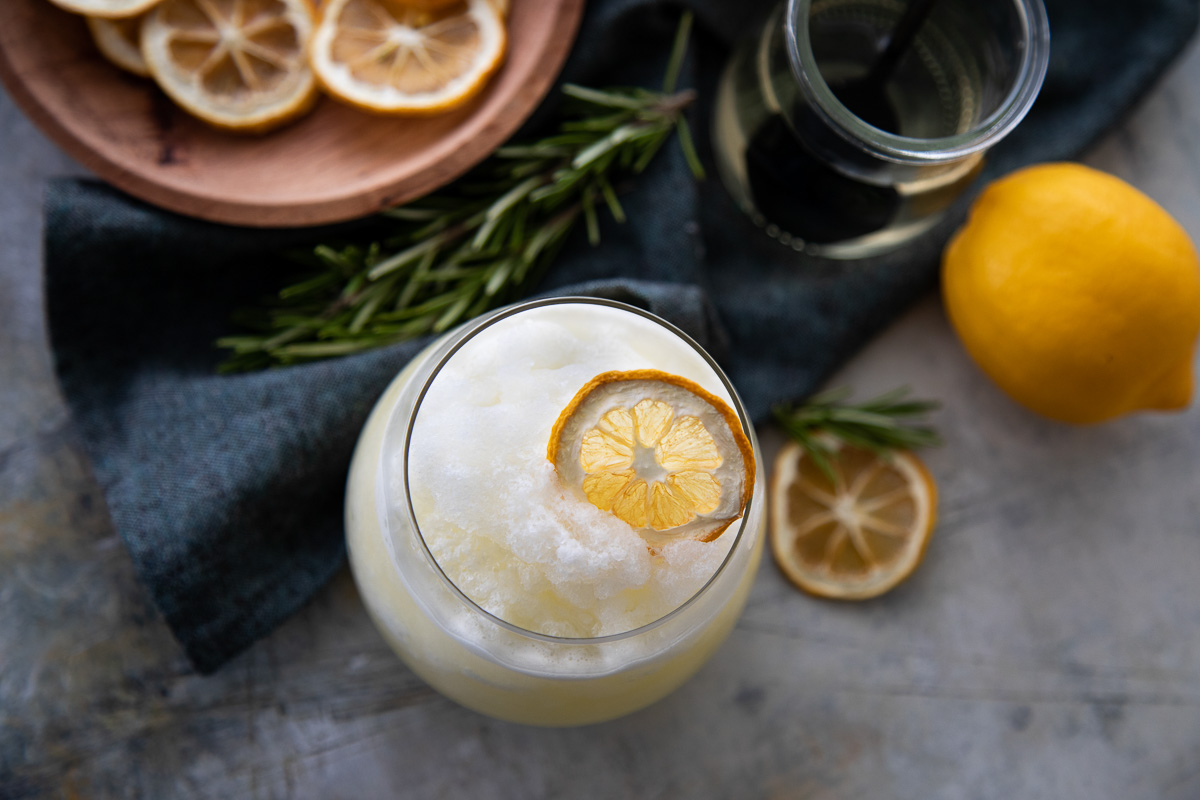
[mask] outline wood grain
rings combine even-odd
[[[0,79],[23,110],[57,144],[104,179],[135,196],[168,209],[207,220],[252,226],[301,226],[345,220],[418,197],[463,174],[503,142],[520,126],[547,92],[567,56],[582,14],[583,0],[527,0],[512,4],[508,60],[482,95],[467,106],[444,115],[425,118],[377,118],[323,97],[311,115],[288,127],[259,138],[215,130],[175,107],[152,82],[122,73],[96,52],[82,19],[63,12],[45,0],[8,0],[0,33]]]

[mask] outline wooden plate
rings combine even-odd
[[[253,226],[301,226],[338,221],[360,216],[423,195],[464,173],[507,139],[531,113],[555,80],[575,36],[584,0],[513,0],[509,22],[508,60],[482,95],[466,107],[442,116],[410,119],[374,117],[323,97],[314,112],[294,125],[258,138],[218,132],[175,107],[151,81],[128,75],[110,64],[96,51],[82,18],[63,12],[46,0],[3,0],[4,18],[0,25],[0,78],[17,103],[54,142],[101,177],[135,196],[173,211],[213,221]]]

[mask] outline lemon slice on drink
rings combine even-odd
[[[553,427],[546,453],[565,485],[582,498],[631,525],[653,549],[678,539],[714,540],[742,515],[754,485],[755,465],[752,447],[735,413],[725,402],[688,379],[656,370],[601,373],[586,384],[567,405]]]
[[[216,127],[247,132],[262,132],[278,126],[310,110],[318,95],[316,80],[307,63],[307,43],[314,27],[314,12],[307,0],[165,0],[146,16],[141,32],[143,54],[150,72],[163,90],[184,109]]]
[[[149,77],[149,72],[142,54],[140,44],[140,28],[143,19],[139,16],[126,18],[112,19],[97,17],[88,17],[86,21],[95,44],[103,56],[116,66],[141,77]]]
[[[157,4],[161,0],[51,0],[57,5],[65,10],[90,17],[113,18],[125,18],[139,15]]]
[[[909,451],[896,451],[884,457],[863,449],[843,446],[830,461],[834,473],[832,480],[796,442],[788,442],[777,456],[771,488],[771,546],[778,566],[796,586],[817,596],[839,599],[865,599],[884,594],[908,577],[921,562],[935,524],[937,493],[933,479],[920,460]]]
[[[491,0],[463,0],[436,8],[423,8],[392,0],[328,0],[311,44],[311,63],[327,93],[367,111],[389,114],[435,114],[461,105],[479,93],[504,59],[507,39],[503,16]]]

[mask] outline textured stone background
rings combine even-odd
[[[494,722],[457,707],[429,690],[394,658],[371,627],[345,571],[303,613],[210,679],[193,675],[135,581],[53,382],[40,307],[40,201],[47,176],[83,172],[38,133],[0,92],[0,798],[283,798],[442,797],[947,798],[1154,798],[1196,800],[1200,786],[1200,412],[1133,418],[1095,429],[1072,429],[1041,421],[1015,407],[975,370],[950,332],[937,297],[929,297],[850,364],[838,380],[866,393],[903,383],[946,404],[936,419],[948,442],[926,458],[942,490],[942,521],[922,569],[886,598],[859,605],[834,605],[799,595],[765,562],[742,622],[716,658],[682,690],[654,707],[622,720],[581,730],[545,731]],[[1086,160],[1147,190],[1200,239],[1200,51],[1194,46],[1131,118]],[[770,451],[778,434],[763,431]]]

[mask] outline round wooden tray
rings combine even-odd
[[[152,82],[127,74],[108,63],[95,49],[83,20],[60,10],[47,0],[4,0],[4,20],[0,25],[0,79],[23,110],[58,145],[105,180],[138,197],[168,209],[207,220],[251,226],[301,226],[351,219],[423,195],[459,176],[504,142],[525,120],[549,89],[568,53],[582,15],[583,0],[514,0],[509,20],[509,50],[506,62],[482,95],[466,107],[441,116],[422,118],[377,118],[323,97],[313,113],[291,126],[257,138],[216,131],[175,107]]]

